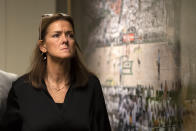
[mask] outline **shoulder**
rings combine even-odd
[[[98,77],[95,75],[90,75],[88,81],[88,87],[90,87],[93,91],[98,92],[102,92],[102,87]]]
[[[100,84],[100,82],[97,76],[93,74],[90,74],[88,80],[88,84]]]
[[[25,74],[21,76],[16,79],[12,84],[12,88],[16,90],[21,89],[21,87],[22,87],[26,86],[30,84],[28,81],[28,79],[29,75],[27,74]]]
[[[25,91],[23,90],[26,89],[22,87],[26,87],[25,82],[25,81],[27,77],[27,75],[21,75],[23,76],[19,76],[15,81],[13,81],[10,89],[7,95],[6,101],[7,100],[9,102],[13,101],[11,100],[16,100],[20,94],[24,93],[22,94],[24,94]]]
[[[16,79],[13,83],[14,84],[26,83],[28,79],[29,75],[27,74],[25,74],[21,76]]]

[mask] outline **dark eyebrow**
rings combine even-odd
[[[55,31],[52,33],[58,33],[59,34],[63,32],[61,31]],[[75,33],[72,31],[67,31],[64,33]]]

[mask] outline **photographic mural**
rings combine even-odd
[[[175,0],[94,0],[88,1],[90,4],[86,10],[86,16],[90,21],[89,26],[91,33],[89,34],[88,45],[86,49],[87,61],[90,69],[94,71],[98,76],[102,85],[110,120],[113,131],[147,131],[151,130],[158,131],[178,131],[182,129],[182,118],[183,110],[181,106],[177,104],[177,97],[178,99],[182,87],[179,75],[178,49],[176,45],[176,23],[175,25],[176,10],[174,4]]]

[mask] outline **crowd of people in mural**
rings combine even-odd
[[[145,86],[139,85],[135,88],[131,87],[104,87],[104,91],[107,105],[109,113],[110,121],[114,131],[136,131],[143,130],[150,131],[148,130],[169,131],[174,131],[181,128],[182,124],[183,108],[178,106],[176,101],[177,97],[177,92],[180,91],[181,86],[180,82],[173,83],[171,88],[168,88],[166,80],[165,83],[160,85],[157,89],[152,86]]]

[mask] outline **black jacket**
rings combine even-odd
[[[41,89],[34,88],[30,83],[25,82],[25,77],[27,76],[22,76],[14,82],[8,96],[6,112],[0,124],[1,126],[1,131],[62,131],[111,131],[111,129],[105,104],[104,98],[99,80],[94,76],[90,76],[87,85],[84,87],[73,87],[73,82],[71,85],[67,93],[63,104],[61,110],[57,105],[49,94],[47,90],[46,85],[43,80],[43,88]]]

